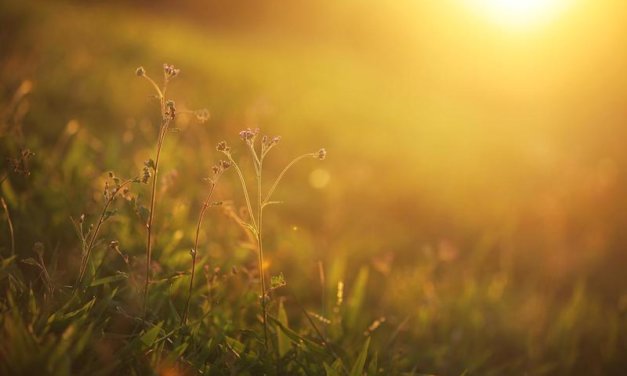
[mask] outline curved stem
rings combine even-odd
[[[211,185],[209,192],[204,202],[200,212],[197,224],[195,236],[194,246],[192,254],[192,265],[190,281],[188,294],[184,311],[182,318],[182,325],[186,324],[189,311],[189,306],[191,298],[195,274],[196,260],[198,249],[199,235],[202,224],[203,219],[207,210],[209,206],[209,201],[213,193],[216,184],[215,180]]]
[[[254,228],[258,233],[258,228],[257,223],[254,216],[251,203],[246,184],[243,174],[239,166],[235,161],[230,154],[226,154],[228,158],[235,168],[237,172],[241,184],[244,192],[245,200],[247,205],[247,209],[251,218]]]
[[[147,229],[147,241],[146,264],[146,271],[145,269],[146,276],[144,288],[143,307],[144,316],[145,316],[147,305],[147,299],[151,275],[150,271],[152,256],[152,231],[156,198],[156,190],[158,178],[158,168],[162,146],[169,126],[169,120],[164,120],[158,140],[155,160],[154,163],[154,174],[152,182],[149,217],[146,225]]]
[[[14,229],[12,221],[8,207],[3,197],[0,197],[0,202],[4,210],[7,217],[7,219],[9,231],[11,243],[11,255],[14,256],[15,254],[15,242]]]
[[[261,300],[264,331],[264,345],[267,351],[268,347],[268,331],[267,324],[266,289],[264,268],[262,234],[263,209],[262,192],[262,178],[261,174],[262,170],[262,165],[260,160],[259,162],[256,178],[257,178],[258,199],[257,216],[257,236],[259,264],[259,270],[261,286]]]
[[[91,235],[90,240],[85,250],[85,255],[83,261],[81,262],[81,266],[75,288],[79,287],[86,272],[89,259],[100,230],[103,223],[104,223],[106,214],[109,207],[123,187],[131,183],[134,179],[128,179],[121,183],[105,203],[93,233]]]
[[[302,159],[315,156],[315,154],[313,153],[307,153],[293,159],[282,171],[279,175],[270,189],[263,202],[264,204],[268,202],[269,202],[270,199],[276,188],[286,172],[296,163]]]
[[[145,74],[142,76],[147,79],[152,85],[158,94],[160,101],[163,97],[164,99],[164,94],[154,80],[147,75]]]

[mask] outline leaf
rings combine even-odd
[[[368,368],[368,375],[376,375],[378,372],[378,352],[375,352],[375,353],[370,362]]]
[[[17,256],[15,255],[4,259],[2,259],[0,263],[0,269],[6,269],[13,264],[14,264],[17,258]]]
[[[264,209],[266,206],[282,204],[285,202],[281,201],[267,201],[269,202],[265,202],[263,205]]]
[[[160,322],[160,323],[150,329],[143,334],[140,338],[141,342],[145,345],[149,347],[153,345],[157,337],[161,330],[162,322]]]
[[[324,369],[325,367],[326,376],[341,376],[341,373],[339,372],[335,369],[330,366],[325,362],[324,364],[323,362]]]
[[[82,313],[90,310],[96,302],[96,297],[93,298],[79,309],[66,313],[60,315],[58,311],[51,315],[47,322],[50,323],[63,320],[72,318]]]
[[[90,287],[93,287],[118,281],[123,280],[128,278],[128,276],[124,273],[120,273],[111,276],[100,278],[94,281],[90,284]]]
[[[289,351],[291,347],[289,338],[284,332],[279,330],[277,333],[278,351],[281,358],[286,355]],[[277,319],[285,328],[289,328],[287,315],[283,303],[283,298],[279,302],[278,311],[278,315]]]
[[[29,257],[30,258],[28,258],[21,260],[22,263],[38,267],[39,268],[41,268],[40,264],[34,259]]]
[[[306,350],[312,351],[324,356],[328,355],[323,347],[317,343],[311,340],[301,336],[294,331],[289,328],[285,327],[281,322],[272,316],[268,316],[269,320],[276,325],[283,331],[293,344],[302,348]]]
[[[348,301],[347,313],[347,317],[346,321],[349,328],[354,328],[358,317],[360,316],[360,312],[364,298],[366,290],[369,272],[368,267],[364,266],[360,269],[353,286],[352,293]]]
[[[228,336],[226,338],[226,343],[239,357],[246,347],[243,343],[236,339]]]
[[[371,337],[368,337],[365,342],[359,355],[351,370],[349,375],[352,376],[361,376],[363,373],[363,371],[368,353],[368,350],[370,342]]]

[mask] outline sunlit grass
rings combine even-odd
[[[0,373],[35,373],[44,368],[56,374],[203,372],[207,373],[350,374],[353,370],[382,375],[416,372],[427,374],[620,374],[624,366],[626,287],[621,268],[625,215],[622,84],[625,79],[619,4],[610,18],[599,1],[574,15],[521,3],[468,8],[458,1],[315,5],[318,12],[271,14],[277,25],[217,25],[181,7],[147,12],[139,7],[68,2],[6,2],[0,5],[0,19],[11,33],[0,33],[3,52],[0,62],[0,157],[11,162],[0,166],[0,291],[1,323]],[[259,259],[260,236],[241,223],[259,217],[256,160],[236,132],[257,127],[285,137],[280,149],[264,162],[264,193],[293,156],[323,145],[333,152],[323,164],[303,163],[283,176],[276,197],[285,203],[263,213],[263,259]],[[168,88],[178,116],[161,148],[159,179],[153,179],[155,150],[164,113],[150,85],[135,76],[134,67],[145,64],[147,72],[161,72],[163,61],[184,68]],[[212,166],[221,166],[216,142],[227,139],[251,195],[246,205],[239,174],[231,167],[215,184]],[[146,223],[152,195],[155,199],[151,258],[147,260]],[[153,266],[146,316],[142,312],[146,267]],[[211,110],[211,120],[203,125],[187,111],[206,106]],[[127,185],[126,176],[150,183]]]

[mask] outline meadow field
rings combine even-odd
[[[609,0],[517,0],[281,1],[155,0],[151,1],[3,0],[0,5],[0,375],[627,375],[627,3]]]

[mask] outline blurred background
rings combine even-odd
[[[263,133],[283,136],[268,160],[268,180],[295,156],[325,147],[329,154],[324,162],[305,160],[287,175],[276,197],[285,203],[271,208],[266,221],[269,274],[283,272],[290,287],[311,308],[342,279],[349,291],[361,270],[368,280],[361,324],[364,328],[382,316],[380,351],[395,351],[407,369],[453,376],[467,369],[484,374],[566,374],[620,374],[627,366],[627,147],[627,3],[609,0],[562,0],[320,1],[314,2],[185,0],[117,1],[6,1],[0,3],[0,102],[4,124],[21,123],[21,134],[3,129],[3,159],[25,146],[33,152],[30,176],[13,178],[1,188],[11,207],[19,251],[28,255],[35,240],[67,253],[68,263],[76,262],[79,250],[69,217],[98,215],[106,170],[132,177],[152,154],[159,116],[149,85],[134,75],[140,65],[159,82],[163,63],[175,64],[182,72],[167,90],[179,109],[209,108],[212,119],[203,124],[182,115],[167,140],[161,170],[165,180],[157,221],[162,230],[156,257],[165,270],[184,270],[204,187],[202,179],[221,156],[215,151],[216,142],[227,139],[249,173],[252,168],[236,133],[248,127],[260,127]],[[206,263],[225,266],[255,265],[255,256],[241,245],[242,231],[216,210],[208,217]],[[117,238],[131,255],[143,256],[141,225],[130,208],[109,227],[107,239]],[[235,174],[229,171],[215,198],[244,205]],[[3,219],[0,244],[9,244]],[[321,287],[318,266],[322,265],[327,277]],[[138,188],[141,201],[148,191]]]

